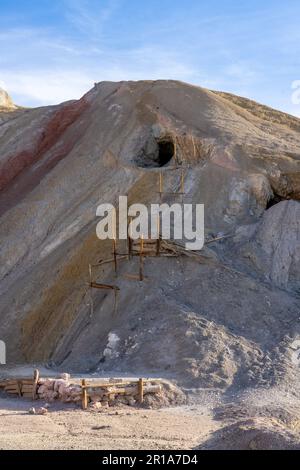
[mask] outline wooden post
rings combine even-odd
[[[117,228],[116,223],[116,213],[114,210],[115,219],[114,217],[113,228],[113,250],[114,266],[115,272],[117,275],[117,249],[116,234]]]
[[[196,157],[196,148],[193,134],[192,136],[193,149],[194,153],[194,160]]]
[[[128,222],[127,234],[128,240],[128,260],[130,260],[132,256],[132,229],[131,227],[132,217],[129,217]]]
[[[162,201],[163,185],[163,175],[161,171],[159,174],[159,190],[160,198],[160,202]]]
[[[175,134],[174,141],[174,161],[175,167],[178,163],[177,158],[177,138]]]
[[[90,296],[90,315],[92,318],[94,311],[93,299],[92,292],[92,266],[93,265],[89,264],[89,270],[90,286],[90,291],[89,289]]]
[[[115,288],[114,291],[114,306],[113,315],[114,317],[117,312],[118,300],[118,292],[119,292],[117,288]]]
[[[184,177],[183,168],[181,171],[181,190],[182,202],[183,204],[184,196]]]
[[[144,240],[143,235],[141,235],[140,244],[140,269],[139,271],[140,281],[143,281],[144,277],[143,270],[143,252]]]
[[[140,378],[138,382],[138,399],[140,404],[142,404],[144,400],[144,387],[143,378]]]
[[[85,379],[82,379],[81,386],[82,384],[82,409],[85,410],[86,410],[88,406],[88,402],[87,389],[85,388],[86,384],[86,383]]]
[[[117,245],[115,237],[113,240],[113,250],[114,266],[115,272],[117,275]]]
[[[17,383],[17,388],[19,398],[20,397],[22,397],[22,382],[18,380],[16,383]]]
[[[157,234],[156,251],[156,256],[160,256],[160,215],[158,212],[157,227]]]
[[[37,399],[37,387],[39,379],[39,371],[40,370],[36,369],[34,371],[34,380],[32,392],[32,399],[35,400]]]

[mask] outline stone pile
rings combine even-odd
[[[40,379],[38,383],[38,387],[37,392],[39,398],[44,400],[48,402],[53,402],[54,400],[58,400],[66,403],[71,402],[80,402],[82,390],[80,385],[70,383],[70,374],[63,374],[58,378],[50,378]]]
[[[132,383],[124,382],[124,385],[121,379],[111,379],[101,387],[95,386],[94,390],[91,383],[88,391],[88,401],[91,407],[96,409],[104,407],[123,405],[135,406],[138,402],[138,387],[137,383]],[[39,379],[37,387],[37,397],[40,399],[50,403],[56,400],[66,403],[81,403],[82,399],[82,389],[81,384],[72,382],[69,374],[62,374],[57,378],[43,378]],[[162,396],[162,386],[154,382],[148,382],[144,384],[144,398],[147,403],[147,395],[157,395]]]

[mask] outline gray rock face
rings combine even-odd
[[[288,288],[300,292],[300,202],[296,201],[282,201],[269,209],[265,212],[250,243],[245,246],[242,251],[248,255],[250,253],[256,267],[259,271],[263,272],[267,279],[277,286],[283,288]]]

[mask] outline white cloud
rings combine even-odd
[[[13,73],[0,70],[1,82],[17,104],[30,105],[42,105],[57,104],[64,101],[79,98],[94,85],[92,78],[83,73],[77,72],[72,70],[62,71],[45,70],[20,73]]]
[[[102,1],[100,7],[99,2],[94,2],[90,0],[64,0],[66,7],[65,13],[66,19],[70,22],[82,33],[88,36],[92,39],[96,39],[100,37],[104,26],[120,5],[120,0],[110,0]]]

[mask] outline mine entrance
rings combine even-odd
[[[175,149],[174,144],[172,140],[162,140],[158,141],[158,160],[157,162],[159,167],[162,167],[169,163],[173,157],[175,152]]]
[[[175,155],[176,152],[174,140],[171,137],[166,136],[158,139],[152,137],[146,142],[144,146],[141,150],[135,161],[139,167],[146,168],[152,168],[163,167],[167,165],[172,159]]]

